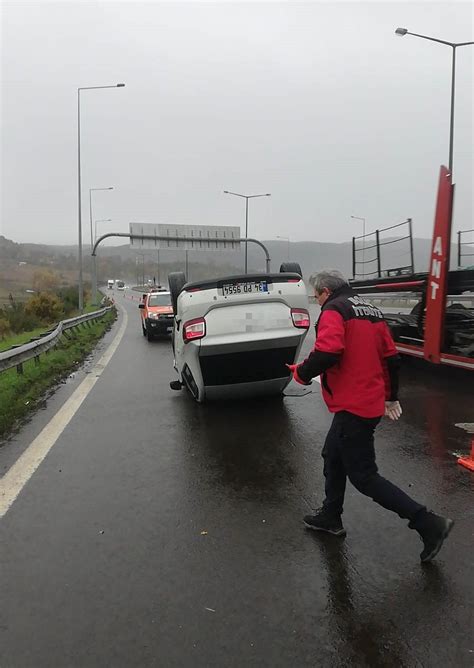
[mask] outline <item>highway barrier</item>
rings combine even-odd
[[[116,307],[108,306],[96,311],[64,320],[58,323],[55,328],[48,331],[38,337],[33,338],[27,343],[19,346],[15,346],[3,352],[0,352],[0,373],[16,366],[18,374],[23,374],[23,363],[31,359],[35,358],[35,363],[39,363],[39,355],[46,352],[57,344],[62,335],[68,330],[82,326],[88,326],[87,323],[102,317],[109,311]]]

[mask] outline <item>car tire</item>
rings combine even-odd
[[[152,341],[154,337],[150,330],[147,327],[146,332],[147,340],[150,341]]]
[[[280,269],[280,273],[294,273],[300,275],[302,278],[303,274],[299,263],[295,262],[285,262],[281,264]]]
[[[146,328],[142,323],[142,330],[143,336],[147,337],[147,332]]]
[[[186,277],[184,272],[173,272],[168,275],[168,283],[171,296],[171,301],[173,309],[173,312],[176,316],[177,310],[177,303],[178,297],[183,288],[186,283]]]

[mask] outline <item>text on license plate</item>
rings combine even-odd
[[[223,284],[222,291],[224,296],[242,294],[257,293],[268,292],[268,285],[266,281],[249,281],[247,282],[240,282],[227,284]]]

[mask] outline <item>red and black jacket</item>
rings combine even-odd
[[[321,374],[321,383],[324,400],[331,412],[347,411],[363,417],[371,418],[384,415],[386,400],[396,400],[398,391],[398,375],[399,357],[389,330],[381,311],[356,294],[348,285],[332,292],[322,307],[320,316],[316,326],[316,342],[313,350],[304,362],[297,366],[297,376],[306,384],[313,378]]]

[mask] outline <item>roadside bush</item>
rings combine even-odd
[[[26,312],[25,307],[23,303],[14,303],[9,307],[3,309],[1,316],[8,321],[11,332],[18,334],[26,331],[30,331],[40,326],[41,323],[38,317],[34,314],[30,312]]]
[[[47,293],[40,293],[30,298],[25,305],[25,313],[30,315],[39,319],[42,324],[48,324],[57,322],[63,318],[63,308],[62,303],[58,296]]]
[[[8,336],[11,335],[11,329],[9,321],[4,316],[0,314],[0,340],[2,340]]]
[[[53,291],[58,288],[60,282],[60,278],[57,272],[50,269],[43,269],[34,272],[33,279],[33,286],[35,290],[39,292],[44,291]]]
[[[63,310],[65,315],[68,316],[69,315],[78,309],[78,304],[79,300],[78,295],[78,286],[68,286],[60,289],[56,291],[56,294],[63,304]]]

